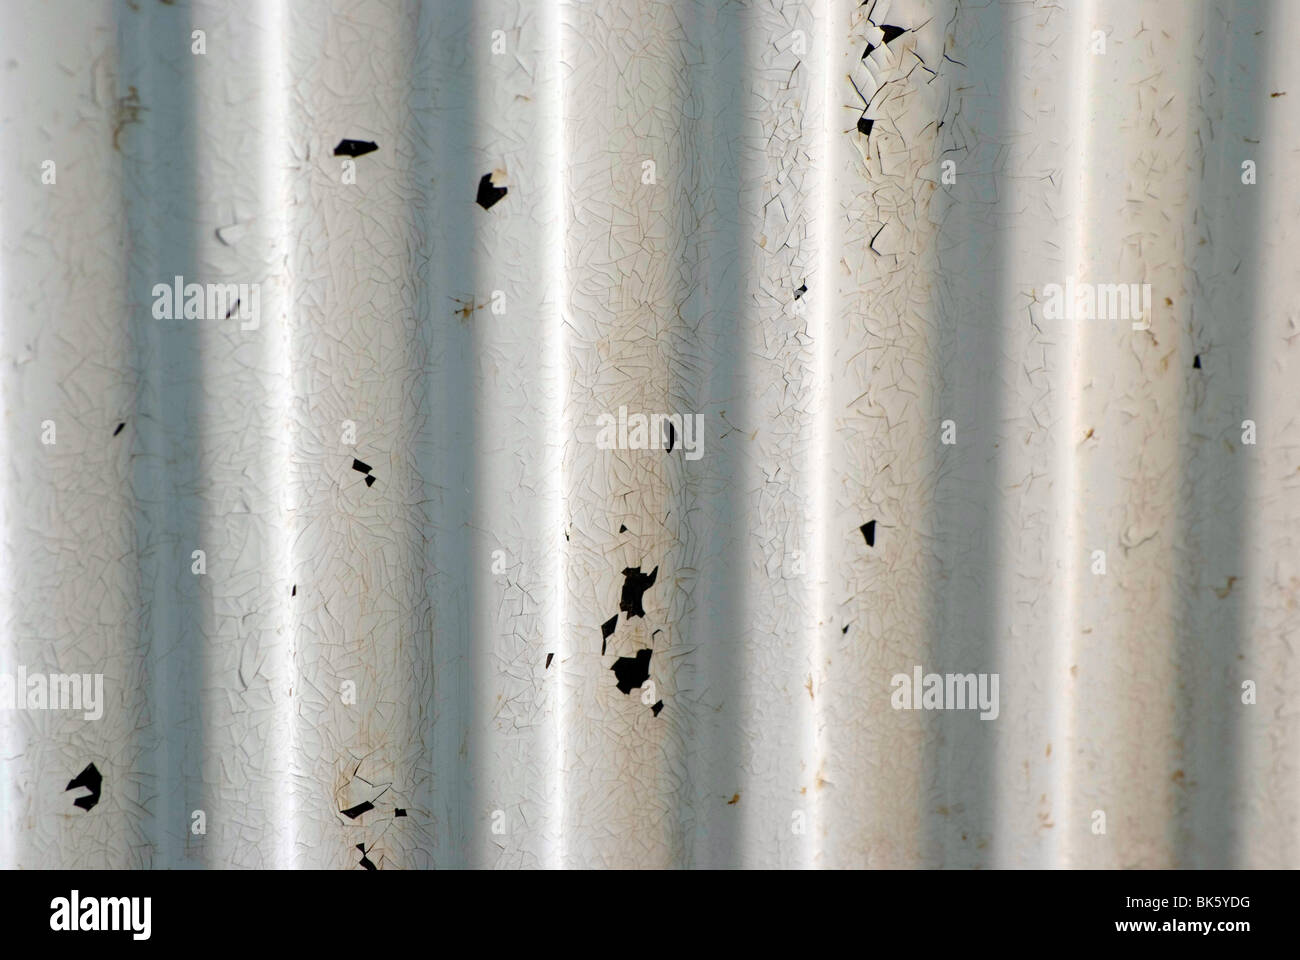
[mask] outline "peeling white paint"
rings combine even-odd
[[[0,368],[4,369],[0,669],[104,675],[105,713],[0,712],[0,865],[18,867],[525,867],[1296,866],[1299,835],[1296,689],[1298,460],[1294,153],[1300,145],[1295,5],[1277,1],[956,4],[950,0],[789,3],[339,0],[329,2],[10,2],[0,19]],[[153,319],[150,290],[172,279],[257,285],[259,321]],[[1151,285],[1149,325],[1047,316],[1046,289],[1065,282]],[[890,678],[915,672],[997,677],[998,712],[891,708]],[[599,417],[625,410],[704,426],[666,451],[597,443]],[[84,812],[64,786],[92,761],[105,778],[99,803]],[[645,684],[621,693],[613,666],[652,650]],[[622,602],[627,569],[656,574],[637,617]],[[379,145],[356,158],[332,153],[343,138]],[[481,177],[505,196],[475,203]]]

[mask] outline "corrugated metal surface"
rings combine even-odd
[[[436,866],[1300,866],[1296,608],[1300,587],[1297,190],[1300,7],[1290,3],[611,2],[17,2],[0,6],[0,362],[4,375],[0,671],[15,702],[0,711],[0,865],[24,867],[339,867]],[[1150,308],[1101,319],[1055,311],[1053,284],[1109,297],[1105,284],[1149,284]],[[249,285],[234,312],[167,320],[156,289],[182,283]],[[917,673],[976,675],[985,709],[900,709]],[[27,696],[54,674],[103,675],[97,710],[43,709]],[[671,449],[638,449],[637,414],[678,414]],[[102,778],[96,803],[65,787],[91,763]],[[618,450],[602,427],[621,412],[633,428]],[[334,153],[343,138],[379,144],[356,159]]]

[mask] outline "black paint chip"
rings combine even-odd
[[[653,715],[657,717],[662,710],[664,705],[662,700],[659,700],[652,708]]]
[[[376,478],[373,476],[366,476],[364,481],[367,486],[373,486]]]
[[[394,817],[407,817],[407,811],[403,808],[395,808]]]
[[[68,784],[64,791],[80,788],[85,788],[90,791],[89,795],[75,798],[74,805],[87,811],[91,810],[99,801],[102,789],[102,776],[92,761],[72,780]]]
[[[370,474],[373,468],[367,464],[359,460],[354,458],[352,468],[354,471],[361,472],[365,474]]]
[[[291,591],[291,596],[296,596],[296,584],[294,584]]]
[[[1199,354],[1197,354],[1194,359],[1194,363],[1193,365],[1194,369],[1202,369],[1201,359]]]
[[[868,57],[873,51],[876,47],[875,45],[869,42],[866,47],[865,51],[862,55],[861,60],[865,61]]]
[[[667,445],[666,449],[668,453],[672,452],[675,446],[676,433],[674,425],[671,422],[667,422],[667,433],[668,431]]]
[[[626,526],[621,524],[618,532],[621,533],[627,532],[627,528]]]
[[[875,121],[864,116],[857,121],[857,131],[865,135],[870,135],[874,122]]]
[[[492,182],[492,175],[488,173],[483,175],[479,182],[476,202],[486,210],[490,208],[507,195],[508,187],[496,187]]]
[[[617,623],[617,613],[611,618],[601,625],[602,638],[602,655],[605,654],[607,647],[607,640],[615,631]]]
[[[113,433],[113,436],[117,436],[121,433],[125,426],[125,422],[120,422],[117,426]]]
[[[849,627],[847,624],[843,626],[842,630],[842,634],[846,635],[848,631]]]
[[[873,520],[864,524],[859,528],[865,539],[866,543],[869,547],[874,547],[876,522],[877,521]]]
[[[884,36],[883,44],[888,45],[892,40],[896,39],[907,31],[908,29],[886,24],[882,24],[880,27]]]
[[[357,157],[379,150],[376,142],[347,139],[343,139],[334,149],[334,156],[342,156]]]
[[[364,844],[359,843],[355,846],[364,854],[359,864],[367,870],[376,871],[377,867],[375,865],[366,855]]]
[[[643,649],[638,651],[635,657],[620,657],[610,669],[616,674],[618,690],[625,694],[630,694],[631,690],[641,687],[649,677],[649,666],[652,653],[651,649]]]
[[[801,286],[794,291],[794,296],[796,300],[800,299],[807,291],[806,283],[801,283]]]
[[[619,609],[626,612],[626,619],[636,616],[644,618],[645,611],[642,605],[643,593],[655,583],[657,575],[657,565],[648,575],[642,574],[639,566],[625,568],[622,572],[625,578],[620,601]]]
[[[341,811],[339,811],[353,821],[363,814],[375,808],[373,803],[369,801],[365,801],[355,806]]]
[[[548,653],[546,658],[545,669],[548,669],[552,662],[554,654],[552,653]]]

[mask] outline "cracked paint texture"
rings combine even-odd
[[[0,709],[0,866],[146,868],[1296,866],[1297,494],[1295,187],[1298,10],[1278,2],[802,2],[418,0],[11,2],[0,10],[0,368],[4,369],[0,503],[0,671],[103,674],[103,714]],[[917,667],[1001,676],[999,718],[891,707],[890,677]],[[152,289],[173,279],[258,286],[259,318],[156,319]],[[1149,322],[1049,319],[1046,286],[1149,282]],[[701,416],[700,450],[601,446],[600,420],[621,414]],[[102,777],[97,803],[65,787],[92,764]]]

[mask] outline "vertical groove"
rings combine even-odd
[[[550,184],[554,229],[550,236],[549,285],[553,314],[548,314],[547,363],[551,384],[547,421],[551,426],[546,447],[546,476],[550,478],[548,523],[545,538],[552,544],[550,578],[559,587],[547,626],[559,663],[550,703],[554,742],[550,812],[554,849],[552,865],[560,869],[567,865],[565,812],[567,806],[566,783],[566,694],[565,665],[572,651],[566,634],[568,591],[564,588],[567,565],[564,506],[570,479],[566,471],[564,438],[571,433],[567,419],[569,378],[565,332],[569,289],[565,257],[569,223],[567,196],[568,157],[565,140],[565,82],[567,66],[565,59],[564,0],[548,0],[548,30],[541,48],[549,53],[553,75],[548,117],[552,139],[551,148],[552,178]]]
[[[1074,658],[1075,637],[1079,629],[1079,601],[1080,555],[1085,548],[1080,539],[1079,464],[1077,445],[1081,436],[1082,335],[1068,323],[1061,328],[1063,424],[1057,431],[1055,455],[1059,463],[1063,480],[1056,511],[1063,520],[1056,553],[1062,557],[1062,601],[1059,629],[1053,639],[1052,677],[1064,679]],[[1078,135],[1072,144],[1074,192],[1066,197],[1081,206],[1090,201],[1087,161],[1092,140],[1092,117],[1088,106],[1093,90],[1090,55],[1080,48],[1074,51],[1070,68],[1073,99],[1068,114],[1068,123]],[[1066,824],[1072,809],[1073,722],[1075,706],[1074,687],[1070,686],[1053,704],[1050,725],[1052,743],[1059,744],[1052,777],[1054,803]],[[1079,217],[1069,241],[1065,259],[1071,275],[1084,277],[1085,218]],[[1044,866],[1073,866],[1069,840],[1074,831],[1063,829],[1051,833],[1052,849]],[[1070,35],[1085,37],[1093,20],[1092,0],[1081,0],[1072,13],[1075,19]]]
[[[191,319],[154,320],[151,309],[153,285],[181,275],[186,283],[199,282],[195,224],[188,205],[195,194],[197,144],[195,78],[189,56],[189,10],[182,8],[157,11],[140,18],[121,0],[116,6],[123,71],[114,94],[125,98],[133,86],[151,121],[122,131],[118,143],[125,158],[130,261],[127,278],[131,338],[139,380],[135,408],[137,450],[132,485],[137,506],[136,555],[140,564],[140,641],[147,653],[146,758],[138,801],[145,812],[150,847],[143,866],[170,868],[184,867],[190,800],[208,810],[210,797],[201,787],[197,767],[203,755],[201,691],[206,681],[203,648],[205,618],[198,579],[190,574],[189,554],[202,540],[203,509],[198,494],[202,479],[196,468],[204,443],[200,423],[203,362],[200,331]],[[156,52],[166,49],[174,53],[163,60]]]

